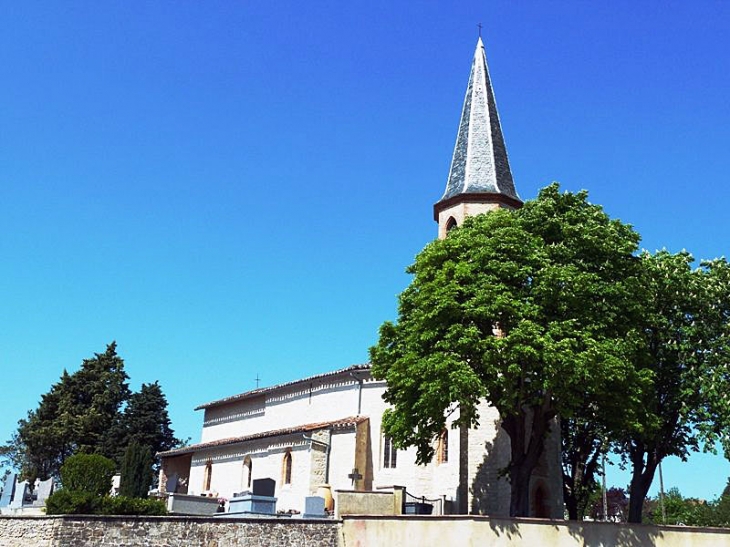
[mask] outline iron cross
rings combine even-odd
[[[353,484],[357,481],[362,479],[363,477],[359,472],[358,468],[354,467],[349,475],[348,473],[348,478],[352,479]]]

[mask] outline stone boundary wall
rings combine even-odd
[[[0,516],[0,547],[239,547],[248,546],[281,547],[338,547],[399,546],[440,547],[455,545],[466,547],[489,545],[496,547],[516,547],[526,545],[572,547],[603,547],[609,545],[628,547],[654,546],[659,547],[730,547],[730,530],[599,523],[581,523],[532,519],[507,519],[467,516],[360,516],[343,516],[341,520],[267,519],[249,519],[198,517],[174,517],[34,516],[14,517]]]
[[[360,516],[342,516],[342,533],[345,547],[388,546],[398,546],[441,547],[455,545],[462,547],[514,547],[529,546],[552,547],[600,547],[611,546],[634,547],[730,547],[730,530],[688,527],[636,525],[590,522],[581,523],[558,520],[494,518],[471,516],[448,516],[444,517],[414,516]]]
[[[53,516],[27,517],[4,517],[0,518],[0,547],[178,547],[240,547],[253,545],[271,547],[337,547],[342,544],[340,537],[341,522],[332,520],[215,518],[205,517],[173,517]]]

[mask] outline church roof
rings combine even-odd
[[[194,410],[199,410],[239,401],[274,392],[283,388],[287,388],[301,384],[323,379],[327,379],[341,374],[359,371],[370,371],[371,364],[358,364],[345,368],[300,379],[268,387],[256,389],[206,403],[197,406]]]
[[[484,45],[480,36],[478,40],[473,60],[450,169],[444,194],[438,204],[465,194],[489,194],[506,198],[507,203],[515,200],[522,204],[515,189],[486,60]]]
[[[201,450],[212,448],[217,448],[242,443],[248,441],[319,430],[324,429],[343,429],[358,425],[369,418],[366,416],[353,416],[331,421],[305,424],[282,429],[266,431],[243,436],[225,438],[213,441],[205,442],[163,452],[160,452],[156,455],[167,457],[191,453]]]

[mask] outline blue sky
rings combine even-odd
[[[700,259],[726,255],[729,238],[730,58],[727,54],[730,2],[503,2],[440,2],[7,2],[0,4],[0,286],[2,296],[0,437],[9,438],[17,422],[61,374],[116,340],[135,390],[143,382],[161,381],[177,435],[198,440],[202,415],[192,411],[197,404],[254,388],[257,375],[269,385],[366,361],[381,322],[396,317],[396,295],[409,284],[404,269],[436,232],[431,209],[443,191],[480,21],[517,190],[525,200],[556,179],[568,190],[588,189],[592,201],[639,230],[645,249],[689,250]],[[730,469],[721,457],[693,456],[687,465],[666,461],[665,484],[708,499],[721,493]],[[608,481],[623,484],[629,479],[612,473]]]

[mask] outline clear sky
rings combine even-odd
[[[728,254],[730,145],[730,2],[570,2],[394,2],[268,2],[110,2],[0,2],[0,291],[2,295],[0,437],[9,438],[16,424],[62,374],[116,339],[134,390],[143,382],[161,381],[177,435],[199,441],[202,418],[195,405],[254,388],[257,374],[265,386],[363,362],[383,320],[396,318],[396,296],[410,282],[403,269],[437,232],[431,209],[443,191],[480,21],[517,190],[524,200],[555,179],[569,190],[584,190],[611,215],[636,226],[647,249],[689,250],[700,259]],[[711,498],[722,492],[730,467],[722,457],[692,457],[688,465],[666,462],[665,486],[677,486],[687,495]],[[612,474],[608,481],[624,485],[627,479]]]

